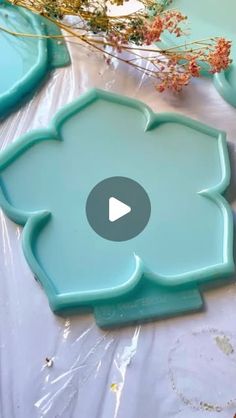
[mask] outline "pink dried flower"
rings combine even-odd
[[[211,40],[205,47],[198,50],[194,49],[193,51],[189,50],[186,54],[181,55],[179,51],[170,55],[168,62],[166,64],[166,68],[169,71],[163,71],[162,74],[158,74],[161,81],[156,88],[160,93],[168,89],[175,91],[181,91],[183,87],[189,83],[192,77],[200,77],[201,73],[201,67],[200,63],[203,62],[209,65],[211,69],[211,73],[219,72],[227,69],[231,62],[230,54],[231,50],[231,42],[226,40],[223,38],[217,38]]]
[[[223,70],[227,69],[231,62],[230,55],[232,42],[224,39],[225,38],[218,38],[216,42],[216,46],[214,51],[210,53],[209,54],[208,58],[208,62],[211,68],[211,72],[213,73],[217,73],[222,71]]]
[[[191,78],[191,74],[187,72],[181,72],[183,73],[177,72],[173,72],[164,77],[160,83],[156,86],[156,90],[159,92],[163,92],[168,89],[169,89],[176,92],[180,92],[184,86],[188,85],[189,82]]]
[[[119,34],[112,32],[109,34],[108,41],[109,42],[110,42],[115,50],[120,53],[122,52],[122,45],[128,44],[125,38]]]
[[[200,77],[200,73],[201,69],[200,65],[198,64],[194,58],[192,59],[190,59],[188,66],[188,70],[191,76],[194,77]]]
[[[164,29],[163,28],[163,21],[161,17],[159,16],[157,16],[155,20],[153,22],[147,29],[144,35],[144,42],[148,45],[152,44],[152,43],[160,41],[160,36],[162,33]]]
[[[157,16],[152,23],[148,25],[144,31],[144,44],[149,45],[152,43],[160,41],[160,37],[165,30],[176,35],[178,37],[182,35],[183,31],[179,25],[185,20],[186,20],[186,16],[183,16],[180,12],[172,10],[174,11],[167,11],[162,14]]]

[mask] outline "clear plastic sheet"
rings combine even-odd
[[[0,365],[0,418],[7,418],[155,418],[190,418],[216,417],[233,418],[236,411],[236,283],[205,291],[206,311],[201,313],[106,332],[97,328],[91,314],[60,319],[51,312],[45,294],[33,277],[25,261],[21,247],[21,229],[10,221],[1,212],[0,239]],[[71,42],[69,46],[72,57],[72,66],[55,71],[30,101],[0,124],[1,149],[27,131],[37,128],[46,127],[56,111],[88,89],[94,86],[142,100],[156,112],[169,111],[179,112],[216,127],[227,131],[232,162],[232,184],[229,197],[235,209],[236,155],[236,110],[225,103],[215,90],[210,80],[198,80],[178,95],[156,93],[152,80],[116,61],[108,66],[103,57]]]

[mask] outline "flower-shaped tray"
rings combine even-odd
[[[232,41],[232,56],[233,62],[228,71],[213,75],[214,84],[216,88],[221,95],[227,102],[236,107],[236,32],[235,19],[236,5],[235,0],[226,0],[223,2],[216,2],[216,0],[199,0],[195,1],[185,0],[173,0],[169,7],[178,9],[185,15],[187,16],[190,29],[190,33],[186,38],[186,42],[190,42],[193,40],[202,40],[213,37],[224,37],[227,39]],[[166,37],[165,42],[167,46],[170,46],[177,42],[183,44],[183,39],[182,37],[177,40],[170,37]]]
[[[52,39],[48,40],[44,35],[61,35],[57,27],[44,19],[22,8],[12,5],[6,1],[0,1],[0,50],[1,58],[0,97],[0,117],[2,117],[18,104],[29,93],[33,91],[52,68],[64,66],[70,64],[70,58],[65,44],[59,40]],[[28,36],[13,36],[10,32],[21,34],[32,35],[32,37]]]
[[[91,90],[75,102],[62,109],[55,117],[48,129],[36,131],[22,137],[0,154],[0,204],[8,216],[17,223],[23,225],[23,250],[31,269],[46,291],[52,309],[57,312],[77,310],[82,307],[95,307],[96,320],[101,326],[125,323],[134,320],[171,315],[201,308],[202,300],[198,290],[198,284],[227,276],[235,270],[232,255],[233,225],[230,207],[222,196],[230,180],[230,169],[225,134],[195,121],[173,114],[154,114],[146,105],[134,100],[98,90]],[[144,188],[151,202],[151,215],[148,223],[142,232],[134,238],[124,241],[111,241],[100,236],[91,228],[86,215],[86,203],[91,191],[100,182],[115,176],[122,176],[136,181]]]

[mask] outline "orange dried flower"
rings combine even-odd
[[[174,34],[178,37],[182,35],[183,31],[179,24],[186,20],[186,16],[182,15],[179,11],[171,10],[173,11],[167,11],[162,14],[158,15],[151,24],[148,24],[146,29],[144,29],[144,43],[147,45],[160,41],[160,37],[165,30],[169,32]]]
[[[184,23],[187,17],[177,10],[167,8],[173,0],[140,0],[143,7],[135,12],[119,16],[113,16],[108,13],[108,6],[106,0],[88,0],[84,1],[72,0],[57,1],[53,0],[9,0],[14,6],[19,5],[47,17],[71,36],[75,36],[87,46],[102,53],[107,63],[111,63],[112,58],[116,58],[153,78],[160,83],[155,87],[160,93],[168,89],[179,92],[194,77],[200,77],[202,64],[213,74],[227,69],[232,62],[230,55],[232,42],[221,37],[186,43],[186,39],[177,46],[164,49],[160,46],[159,51],[153,44],[160,41],[165,30],[178,38],[184,34]],[[61,18],[66,15],[73,15],[79,17],[78,26],[65,24]],[[112,4],[121,5],[127,0],[111,0]]]
[[[200,77],[200,73],[201,69],[200,65],[197,63],[195,59],[190,59],[188,66],[188,70],[192,77]]]
[[[208,62],[211,68],[211,72],[214,73],[221,72],[222,70],[226,70],[231,63],[232,61],[230,58],[230,54],[232,42],[224,39],[225,38],[218,38],[216,41],[216,45],[214,51],[210,53],[209,54],[208,58]]]
[[[177,72],[172,72],[162,79],[162,81],[156,86],[156,90],[159,92],[163,92],[168,89],[169,89],[176,92],[180,92],[184,86],[188,85],[189,82],[191,77],[191,74],[187,72],[181,72],[183,73]]]

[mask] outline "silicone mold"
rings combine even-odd
[[[81,96],[79,100],[63,108],[56,116],[48,129],[32,132],[19,139],[0,154],[0,204],[8,216],[17,223],[23,225],[23,250],[30,267],[45,289],[52,309],[57,312],[77,310],[81,307],[95,307],[96,320],[101,326],[125,323],[134,320],[171,315],[186,311],[199,309],[202,305],[202,300],[196,285],[232,274],[234,270],[232,251],[233,225],[231,209],[222,195],[230,180],[230,169],[225,134],[198,122],[175,114],[155,114],[144,103],[95,89]],[[148,194],[151,202],[151,216],[145,229],[136,238],[123,242],[108,241],[95,233],[87,220],[85,207],[88,196],[97,183],[112,176],[122,176],[130,178],[141,184]]]
[[[34,90],[52,68],[68,65],[71,61],[65,43],[54,40],[41,37],[33,37],[15,36],[3,30],[0,30],[0,52],[2,57],[1,64],[0,91],[0,118],[7,113],[23,99],[26,95]],[[45,35],[49,34],[56,35],[60,34],[59,29],[41,17],[5,1],[0,1],[0,23],[1,27],[9,31],[19,33],[37,35]]]
[[[190,29],[190,33],[187,37],[187,42],[191,42],[193,40],[200,40],[213,37],[225,37],[225,38],[233,41],[232,46],[232,56],[233,62],[228,71],[213,75],[214,85],[223,98],[234,107],[236,107],[236,40],[235,17],[235,0],[225,0],[224,3],[218,2],[217,5],[215,0],[199,0],[195,1],[183,0],[174,0],[169,7],[179,9],[188,18]],[[167,47],[179,41],[183,45],[183,38],[177,41],[176,38],[170,37],[166,37],[164,41]]]

